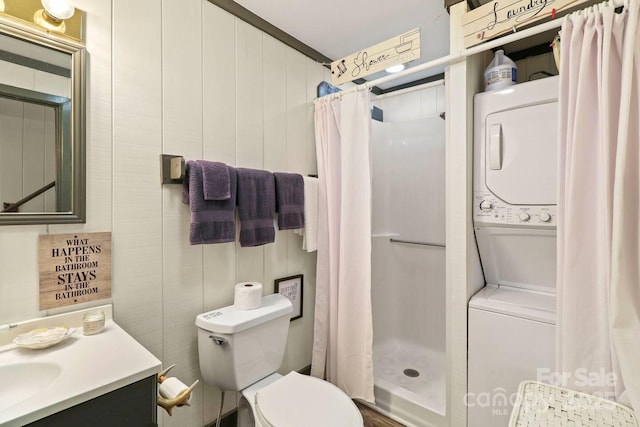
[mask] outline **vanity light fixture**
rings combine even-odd
[[[405,64],[401,63],[402,64],[399,64],[386,68],[385,71],[390,74],[399,72],[404,70],[405,68]]]
[[[36,11],[33,18],[35,23],[47,29],[65,34],[66,29],[65,20],[71,18],[75,11],[75,7],[70,4],[68,0],[40,0],[43,8]]]

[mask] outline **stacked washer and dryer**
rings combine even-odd
[[[469,427],[496,427],[507,426],[519,383],[524,380],[543,380],[555,370],[555,312],[557,168],[558,77],[551,77],[512,86],[501,91],[480,93],[475,98],[474,123],[474,174],[473,217],[475,233],[486,284],[469,302],[468,333],[468,393],[466,397]]]

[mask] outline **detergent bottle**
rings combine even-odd
[[[486,69],[484,74],[485,86],[485,91],[499,90],[517,83],[517,68],[514,62],[504,55],[504,50],[497,50],[493,59]]]

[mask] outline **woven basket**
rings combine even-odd
[[[519,387],[517,399],[512,412],[509,427],[553,427],[557,426],[586,427],[639,427],[636,417],[629,408],[609,400],[563,388],[553,386],[534,381],[523,381]]]

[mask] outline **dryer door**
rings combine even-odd
[[[557,102],[546,103],[531,105],[489,114],[486,120],[485,135],[485,178],[487,186],[495,196],[512,205],[556,205],[557,149]]]

